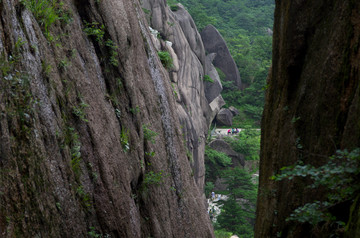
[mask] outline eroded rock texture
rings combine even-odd
[[[240,90],[241,86],[241,80],[239,71],[236,64],[231,55],[225,41],[221,35],[215,27],[211,25],[207,25],[202,31],[201,34],[204,44],[206,51],[210,53],[215,53],[216,55],[213,62],[214,65],[223,71],[226,76],[225,81],[232,81]]]
[[[273,47],[273,64],[268,80],[269,86],[267,90],[266,100],[262,123],[262,133],[259,194],[257,206],[256,237],[327,237],[334,232],[334,227],[323,226],[315,230],[307,224],[292,223],[284,221],[295,208],[308,202],[324,199],[324,190],[311,190],[305,188],[308,181],[296,179],[291,181],[275,182],[268,179],[273,175],[280,172],[280,168],[294,164],[300,161],[318,166],[325,163],[330,155],[334,154],[337,149],[352,149],[360,146],[360,88],[359,80],[360,8],[359,1],[346,0],[340,1],[304,1],[282,0],[276,2]],[[340,204],[333,212],[340,212],[345,216],[349,215],[349,204]]]
[[[181,123],[183,136],[188,150],[188,157],[192,164],[195,179],[200,189],[203,189],[205,176],[204,157],[205,143],[209,126],[211,122],[224,103],[220,93],[222,88],[220,83],[220,90],[215,91],[208,102],[204,92],[205,88],[203,78],[206,73],[211,71],[215,79],[218,74],[210,62],[206,65],[205,50],[200,36],[193,20],[189,14],[180,3],[175,11],[171,11],[164,1],[158,0],[144,0],[143,7],[149,10],[151,27],[159,31],[161,38],[168,40],[172,43],[171,49],[174,52],[177,63],[170,71],[172,85],[177,97],[176,104],[177,114]],[[170,49],[162,47],[162,50],[170,51]]]
[[[87,237],[88,233],[113,237],[213,237],[211,226],[200,190],[196,184],[187,154],[169,74],[160,63],[142,10],[137,1],[123,0],[90,1],[86,0],[74,1],[66,0],[62,6],[55,5],[56,12],[61,18],[53,23],[45,16],[29,10],[31,5],[23,6],[30,1],[2,0],[0,4],[0,144],[0,237]],[[179,80],[187,74],[200,74],[202,70],[200,62],[205,59],[199,56],[193,64],[199,66],[198,73],[179,68]],[[200,80],[191,90],[199,94],[203,94]],[[205,125],[193,125],[203,132]],[[205,134],[198,134],[197,141],[203,138]],[[192,108],[194,104],[189,102],[188,114]],[[179,59],[187,59],[178,53]]]

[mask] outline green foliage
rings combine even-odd
[[[322,201],[314,201],[296,209],[287,220],[302,222],[307,222],[313,225],[315,225],[323,221],[336,223],[341,226],[344,226],[346,221],[342,221],[331,213],[331,209],[335,206],[343,202],[355,199],[356,195],[360,192],[360,185],[358,182],[360,171],[360,147],[350,152],[346,150],[342,151],[338,151],[335,155],[331,156],[326,164],[317,168],[309,164],[303,165],[302,163],[292,166],[281,168],[282,173],[271,177],[272,180],[279,181],[285,179],[293,180],[296,177],[305,177],[309,178],[313,181],[309,188],[313,189],[321,187],[326,188],[327,194],[326,200]]]
[[[69,65],[70,64],[68,60],[67,59],[64,59],[60,60],[60,61],[58,65],[58,69],[65,71],[66,71],[66,69]]]
[[[74,172],[76,180],[79,180],[81,172],[81,168],[80,164],[81,160],[81,144],[80,142],[78,133],[76,132],[74,128],[70,127],[69,126],[65,132],[65,144],[69,146],[70,147],[71,159],[70,163],[72,171]]]
[[[90,231],[88,233],[89,236],[92,237],[96,238],[100,238],[103,236],[101,234],[96,231],[95,227],[90,227]]]
[[[177,11],[179,7],[177,4],[178,4],[178,2],[174,0],[167,0],[167,3],[171,10],[172,11]]]
[[[239,153],[244,155],[246,160],[259,160],[260,138],[260,130],[254,129],[248,128],[250,127],[245,127],[245,129],[241,130],[237,136],[233,137],[226,137],[225,140],[230,143],[232,149]]]
[[[49,27],[59,20],[65,23],[71,22],[71,13],[63,9],[63,2],[55,0],[22,0],[21,2],[31,11],[39,23],[43,28],[45,32],[45,36],[46,36],[48,40],[52,40],[49,31]]]
[[[217,224],[215,224],[215,227],[234,233],[240,237],[247,237],[252,238],[254,234],[253,233],[253,227],[255,219],[255,210],[256,198],[257,194],[256,189],[254,185],[251,181],[251,177],[247,171],[238,167],[232,169],[228,169],[223,176],[226,182],[228,191],[227,191],[229,198],[225,201],[219,201],[224,205],[221,207],[222,211],[217,219]]]
[[[88,121],[86,118],[86,113],[84,112],[85,108],[89,107],[90,106],[82,101],[84,100],[81,100],[81,103],[77,106],[73,106],[73,114],[77,116],[80,119],[85,122],[89,122]]]
[[[134,107],[136,108],[130,108],[129,111],[133,114],[135,115],[136,114],[140,112],[140,110],[139,106]]]
[[[207,182],[215,182],[216,179],[221,176],[221,171],[223,170],[232,164],[231,159],[230,157],[229,157],[224,153],[215,150],[210,148],[211,147],[206,146],[205,151],[205,162],[206,172],[205,176]]]
[[[142,127],[144,135],[144,140],[151,142],[153,144],[155,144],[155,137],[159,134],[155,132],[148,128],[148,125],[143,125]]]
[[[91,199],[89,194],[85,192],[83,186],[78,186],[76,190],[76,194],[80,197],[82,205],[86,208],[90,208],[92,206]]]
[[[82,30],[89,36],[93,36],[100,46],[103,45],[104,41],[105,31],[105,27],[104,25],[97,22],[95,22],[89,23],[85,21],[84,23],[86,27]],[[117,58],[118,54],[117,50],[118,48],[110,38],[105,41],[105,45],[108,49],[110,54],[109,59],[109,63],[114,66],[117,67],[119,63]]]
[[[204,75],[203,80],[203,81],[207,82],[214,83],[214,80],[208,75]]]
[[[117,48],[119,47],[115,46],[115,45],[112,40],[108,39],[109,40],[106,40],[105,44],[110,50],[110,58],[109,60],[112,65],[116,67],[117,67],[119,63],[117,59],[118,54],[117,52]]]
[[[161,62],[166,69],[170,70],[173,66],[173,61],[169,53],[170,52],[164,51],[159,51],[158,54],[159,57]]]
[[[158,186],[162,184],[163,182],[164,177],[166,177],[167,176],[163,173],[165,172],[161,170],[160,172],[156,173],[153,171],[151,171],[147,172],[144,176],[144,180],[143,182],[146,188],[147,187],[150,185],[156,185]]]
[[[224,81],[226,77],[225,73],[220,69],[216,67],[215,68],[218,74],[221,81]]]
[[[241,127],[245,122],[255,127],[259,127],[264,101],[264,87],[266,83],[267,72],[271,64],[272,50],[272,36],[268,35],[266,29],[272,29],[273,24],[274,0],[263,0],[259,1],[249,0],[233,0],[229,1],[215,0],[183,0],[182,2],[193,18],[198,28],[203,29],[206,25],[211,24],[215,26],[223,36],[236,63],[239,69],[242,81],[246,89],[241,92],[233,85],[225,85],[222,94],[227,106],[234,106],[239,109],[242,114],[237,119],[233,121],[235,127]],[[226,76],[218,70],[220,78],[224,84],[229,83],[224,81]]]
[[[9,118],[13,117],[18,119],[20,128],[22,132],[29,132],[29,125],[36,101],[32,95],[30,88],[30,80],[28,75],[24,72],[20,71],[16,68],[20,55],[16,51],[16,45],[15,47],[14,56],[9,56],[9,59],[5,59],[5,56],[0,56],[0,87],[3,93],[2,98],[5,102],[5,113]]]
[[[120,135],[120,142],[122,147],[124,151],[124,152],[128,152],[130,148],[129,138],[129,134],[128,130],[127,130],[124,128],[122,128]]]
[[[207,195],[211,193],[214,189],[214,187],[215,187],[213,182],[206,182],[204,189],[205,189],[205,195]]]
[[[238,123],[235,119],[233,122],[233,127],[243,127],[242,122],[250,119],[254,123],[248,123],[254,127],[259,127],[260,120],[261,120],[264,103],[264,90],[266,75],[267,75],[266,70],[257,73],[253,83],[242,91],[236,89],[235,85],[232,82],[222,81],[223,86],[224,90],[222,94],[223,98],[227,103],[227,105],[231,105],[236,107],[240,112],[240,117],[241,119]]]
[[[175,88],[175,87],[174,83],[171,84],[175,98],[179,97],[178,96],[178,94]]]
[[[85,24],[85,28],[82,30],[89,36],[94,36],[96,41],[101,45],[102,45],[105,32],[105,27],[104,25],[97,22],[95,22],[89,23],[85,21],[84,24]]]
[[[149,152],[145,152],[145,155],[149,157],[154,157],[155,156],[155,152],[153,151]]]
[[[211,147],[206,147],[205,154],[206,157],[208,161],[209,161],[213,164],[218,164],[219,166],[226,167],[232,164],[231,162],[231,158],[226,155],[225,153],[221,152],[218,151],[210,148]]]
[[[234,233],[223,230],[216,230],[214,231],[215,237],[216,238],[230,238],[233,234]]]

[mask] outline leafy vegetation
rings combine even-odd
[[[204,75],[203,80],[203,81],[207,82],[214,83],[214,80],[208,75]]]
[[[240,110],[240,115],[233,119],[233,125],[236,127],[241,127],[246,124],[255,127],[259,127],[264,101],[264,91],[268,69],[271,64],[272,48],[272,36],[267,32],[272,28],[273,22],[274,0],[233,0],[229,1],[215,0],[182,0],[181,2],[186,7],[193,18],[199,30],[210,24],[214,25],[223,36],[236,63],[239,69],[242,81],[246,88],[244,91],[233,90],[237,87],[231,83],[223,81],[224,90],[222,94],[228,106],[234,106]]]
[[[89,36],[90,36],[94,37],[96,42],[101,46],[105,43],[105,45],[109,51],[110,57],[109,55],[109,60],[110,64],[116,67],[117,67],[119,63],[117,58],[118,54],[117,50],[118,48],[115,44],[111,39],[106,39],[104,42],[105,31],[105,27],[104,25],[97,22],[93,22],[89,23],[85,21],[84,23],[86,27],[82,30]]]
[[[159,51],[158,54],[159,57],[161,62],[166,69],[170,70],[173,66],[173,61],[169,53],[170,52],[164,51]]]
[[[79,105],[78,106],[74,106],[72,107],[73,111],[74,116],[75,115],[81,120],[85,122],[89,122],[88,121],[86,117],[85,108],[89,107],[88,103],[87,105],[81,98],[81,101]]]
[[[122,147],[124,151],[124,152],[128,152],[130,150],[129,135],[129,131],[123,128],[121,129],[120,138],[120,142]]]
[[[71,165],[72,170],[74,173],[76,180],[79,181],[81,172],[81,168],[80,164],[81,160],[81,143],[79,139],[79,136],[75,129],[71,127],[67,127],[66,131],[65,132],[65,137],[64,141],[65,145],[70,147],[71,159],[70,163]]]
[[[163,179],[167,176],[164,174],[164,171],[159,171],[161,172],[155,173],[154,171],[150,171],[146,173],[144,177],[144,181],[143,182],[145,186],[152,185],[157,185],[157,186],[163,183]]]
[[[149,130],[148,125],[144,125],[142,126],[144,135],[144,140],[151,142],[153,144],[155,144],[155,138],[158,134],[150,129]]]
[[[63,8],[64,3],[60,1],[54,0],[22,0],[21,2],[33,13],[36,19],[43,28],[44,29],[46,38],[51,41],[53,38],[49,32],[49,27],[58,21],[66,23],[70,22],[72,20],[71,13]]]
[[[177,3],[179,3],[175,0],[167,0],[167,3],[171,10],[172,11],[177,11],[179,7],[178,7]]]
[[[233,234],[232,232],[228,232],[224,230],[215,230],[214,233],[216,238],[230,238]]]
[[[211,147],[206,147],[205,152],[205,157],[206,157],[205,161],[206,175],[205,173],[206,182],[210,182],[214,183],[216,179],[222,175],[222,171],[227,168],[232,164],[231,159],[230,157],[229,157],[224,153],[215,150],[210,148]],[[208,194],[210,193],[205,193]]]
[[[88,36],[92,36],[96,38],[95,39],[101,46],[104,37],[105,31],[105,27],[104,25],[97,22],[95,22],[89,23],[85,21],[84,24],[85,24],[85,28],[83,30]]]
[[[118,47],[114,44],[112,40],[108,39],[109,40],[106,40],[105,44],[110,50],[110,55],[109,60],[110,64],[111,64],[116,67],[119,63],[117,59],[118,53],[117,54],[117,49]]]
[[[328,162],[322,166],[316,168],[312,165],[300,163],[299,164],[287,167],[283,167],[280,174],[271,177],[272,180],[279,181],[285,179],[293,180],[296,177],[306,177],[311,179],[312,184],[307,187],[312,189],[319,188],[325,188],[327,192],[327,198],[323,201],[314,201],[296,209],[287,219],[288,221],[307,222],[313,225],[316,225],[322,222],[326,222],[329,224],[335,224],[339,227],[344,227],[347,221],[342,217],[337,216],[331,212],[334,207],[345,202],[354,200],[360,191],[360,184],[357,182],[360,174],[360,147],[350,152],[346,150],[342,151],[338,151],[335,155],[331,156]]]
[[[259,160],[260,140],[260,130],[254,129],[247,127],[239,132],[239,134],[234,137],[226,137],[225,140],[231,145],[232,149],[239,153],[244,155],[246,160]]]
[[[226,231],[234,233],[240,237],[249,238],[253,238],[253,228],[255,221],[255,208],[257,193],[255,186],[251,181],[251,177],[247,171],[238,167],[227,170],[223,177],[225,178],[227,186],[227,191],[225,192],[228,196],[228,200],[221,200],[220,203],[224,204],[221,208],[221,212],[217,219],[217,223],[215,225],[215,229],[222,229]]]

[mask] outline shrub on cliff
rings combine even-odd
[[[165,68],[169,70],[170,69],[173,67],[173,61],[170,55],[167,51],[159,51],[158,54],[159,57],[161,62]]]

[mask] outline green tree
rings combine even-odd
[[[260,131],[256,129],[247,128],[245,129],[240,131],[238,135],[234,137],[227,137],[226,140],[231,145],[232,149],[239,153],[244,155],[246,160],[259,160],[260,138]]]
[[[226,181],[228,192],[229,198],[225,201],[220,202],[224,205],[221,207],[222,211],[218,217],[216,227],[220,229],[224,229],[228,231],[236,234],[241,237],[253,237],[253,229],[255,217],[256,189],[254,185],[251,181],[251,177],[247,171],[238,167],[236,167],[228,170],[224,173],[224,177]]]
[[[220,0],[181,0],[193,18],[199,30],[203,29],[206,25],[211,24],[215,26],[223,36],[239,70],[243,84],[246,89],[242,91],[237,90],[233,85],[225,85],[222,94],[227,106],[234,106],[240,110],[241,115],[233,119],[234,126],[240,127],[248,123],[254,127],[259,127],[264,103],[264,89],[268,70],[271,64],[272,50],[272,36],[267,33],[267,29],[272,29],[273,22],[274,0],[230,0],[226,1]]]
[[[231,158],[229,157],[224,153],[214,150],[207,146],[205,149],[205,164],[206,172],[205,176],[206,178],[206,182],[215,182],[216,179],[221,176],[221,171],[232,165]]]

